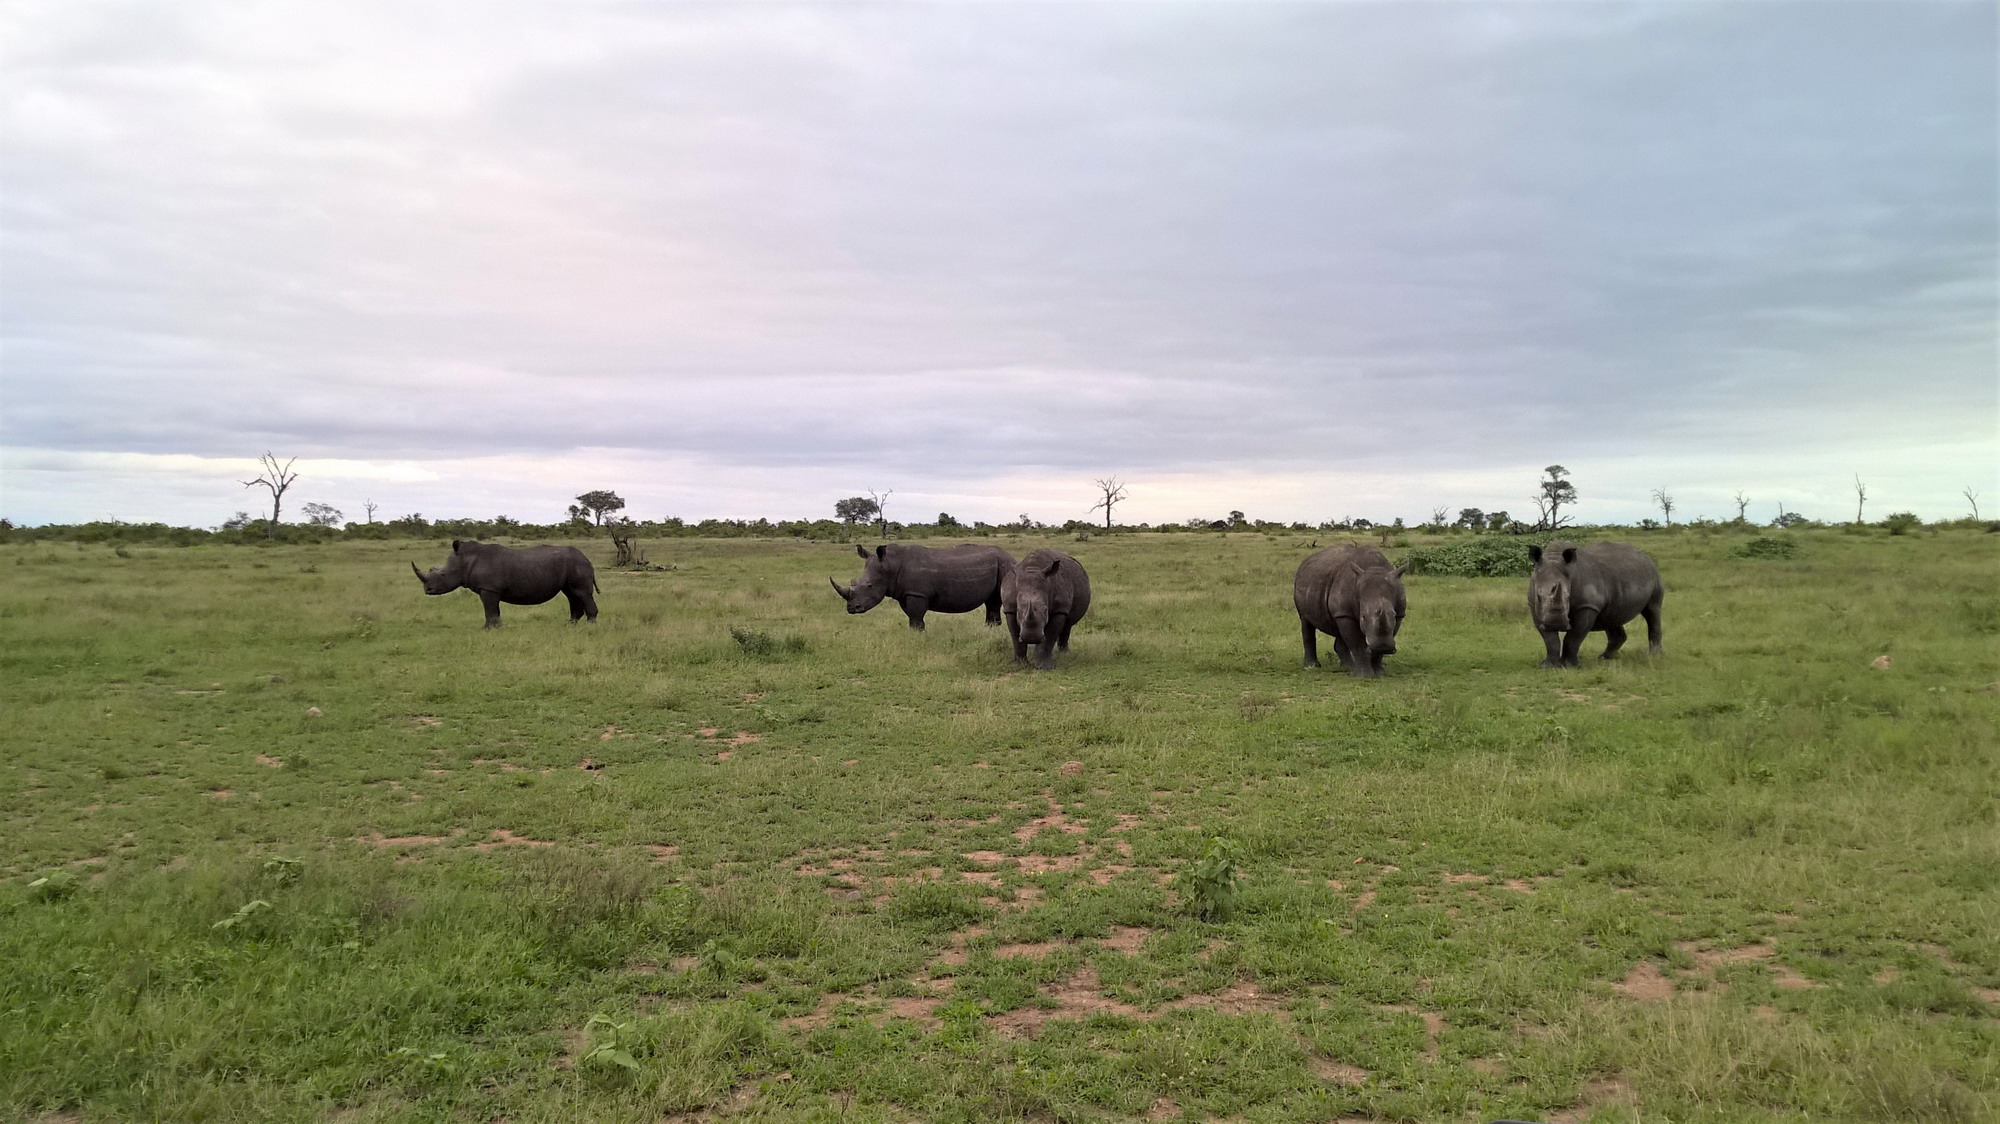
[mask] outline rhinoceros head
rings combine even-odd
[[[411,563],[413,571],[423,584],[427,595],[440,595],[454,591],[463,585],[467,567],[467,557],[462,548],[467,544],[455,539],[452,544],[452,551],[445,563],[426,572],[417,568],[415,562]]]
[[[1049,581],[1059,573],[1063,561],[1058,558],[1045,565],[1028,565],[1025,559],[1015,567],[1013,576],[1014,610],[1020,642],[1027,645],[1038,645],[1044,642],[1046,630],[1051,615]]]
[[[1362,633],[1370,652],[1379,657],[1396,653],[1396,636],[1405,613],[1406,600],[1400,580],[1403,570],[1398,568],[1392,571],[1370,570],[1363,572],[1357,593],[1358,615]]]
[[[1559,632],[1568,630],[1571,595],[1571,580],[1570,565],[1576,561],[1577,547],[1566,543],[1550,543],[1548,549],[1532,545],[1527,548],[1535,567],[1530,577],[1528,596],[1531,615],[1538,630]]]
[[[883,600],[889,586],[890,571],[893,565],[893,558],[888,545],[881,546],[872,554],[864,547],[857,545],[856,549],[865,564],[862,574],[848,587],[841,587],[837,581],[829,579],[835,590],[846,601],[848,614],[859,614],[867,612]]]

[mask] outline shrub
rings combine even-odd
[[[1912,512],[1897,512],[1889,515],[1882,521],[1882,525],[1888,530],[1891,535],[1907,535],[1911,530],[1921,526],[1922,522],[1921,518]]]
[[[1415,548],[1404,556],[1402,563],[1407,573],[1470,577],[1525,577],[1534,570],[1527,549],[1530,545],[1545,545],[1551,536],[1510,536],[1483,536],[1433,547]]]
[[[1747,558],[1788,559],[1797,555],[1798,545],[1793,539],[1759,536],[1748,540],[1736,548],[1732,553],[1737,556]]]
[[[1203,920],[1218,921],[1227,920],[1233,913],[1240,898],[1240,871],[1241,851],[1235,844],[1220,837],[1210,838],[1201,858],[1175,876],[1171,884],[1181,894],[1183,907]]]
[[[795,634],[777,637],[765,632],[731,625],[730,632],[745,654],[759,659],[772,660],[786,656],[803,654],[810,648],[806,638]]]

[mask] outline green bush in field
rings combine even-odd
[[[1533,563],[1528,554],[1529,545],[1546,545],[1551,536],[1509,536],[1483,536],[1433,547],[1422,547],[1411,550],[1402,560],[1406,572],[1413,574],[1466,577],[1525,577],[1533,571]]]
[[[1888,530],[1891,535],[1906,535],[1911,531],[1922,526],[1922,519],[1914,513],[1905,511],[1890,514],[1882,521],[1882,525]]]
[[[1764,536],[1759,536],[1748,540],[1736,548],[1732,553],[1739,557],[1754,558],[1787,559],[1797,556],[1798,544],[1793,539]]]

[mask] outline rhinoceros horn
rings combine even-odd
[[[845,600],[851,601],[853,594],[851,589],[842,588],[835,579],[829,577],[829,581],[837,593]]]
[[[423,572],[419,569],[415,563],[410,562],[413,571],[421,580],[424,576]]]

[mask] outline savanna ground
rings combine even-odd
[[[2000,1119],[1999,535],[1795,533],[1795,559],[1739,558],[1731,534],[1634,534],[1666,573],[1667,656],[1542,672],[1520,579],[1407,578],[1412,611],[1383,680],[1300,670],[1288,583],[1307,536],[1131,535],[1062,543],[1090,568],[1098,599],[1058,672],[1018,672],[976,613],[910,633],[892,606],[850,619],[824,579],[856,572],[851,545],[682,540],[646,544],[664,573],[601,572],[603,619],[573,629],[558,604],[504,609],[506,628],[486,634],[472,594],[424,599],[406,561],[439,562],[440,544],[163,548],[1,546],[0,1117],[31,1120],[798,1120],[1967,1121]],[[1226,920],[1196,917],[1185,880],[1216,837],[1241,854],[1240,903]]]

